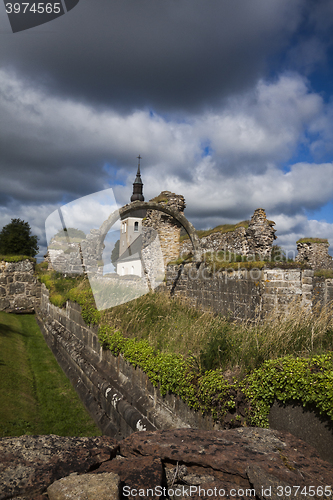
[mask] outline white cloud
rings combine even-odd
[[[168,119],[144,110],[137,110],[123,115],[113,110],[94,108],[85,104],[47,95],[19,80],[14,75],[2,70],[0,74],[0,111],[3,117],[0,136],[5,150],[2,168],[2,195],[21,200],[21,204],[9,205],[0,222],[9,222],[10,215],[32,221],[36,234],[43,235],[42,225],[53,207],[66,203],[60,198],[65,194],[79,197],[90,188],[93,192],[111,185],[119,175],[125,182],[125,186],[115,185],[114,190],[117,203],[121,205],[129,201],[135,174],[135,157],[140,153],[143,158],[142,169],[145,198],[149,199],[165,189],[184,195],[187,203],[187,215],[198,226],[248,218],[256,207],[265,207],[270,219],[275,213],[280,218],[286,242],[287,233],[304,236],[303,230],[331,231],[331,225],[305,225],[304,209],[316,209],[333,199],[333,165],[330,161],[323,163],[299,162],[289,166],[290,171],[284,172],[280,167],[296,153],[298,146],[310,140],[306,135],[317,134],[316,141],[308,144],[310,150],[318,148],[321,140],[327,143],[332,127],[332,108],[324,103],[320,95],[310,91],[305,79],[296,74],[285,74],[273,82],[259,81],[252,91],[229,100],[221,108],[198,115],[187,115],[182,122],[173,117]],[[112,178],[101,169],[106,162],[116,165],[116,173]],[[96,211],[94,207],[89,213],[92,218]],[[23,201],[25,196],[30,197],[30,203]]]

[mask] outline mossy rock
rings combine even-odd
[[[232,232],[241,227],[243,227],[247,229],[249,225],[249,221],[245,220],[240,222],[236,224],[225,224],[219,225],[212,229],[202,230],[197,230],[196,232],[199,239],[201,239],[214,233],[219,233],[224,234],[230,232]],[[181,242],[186,240],[190,238],[189,237],[187,233],[186,235],[181,236],[180,240]]]
[[[305,237],[307,238],[302,238],[297,241],[296,243],[317,243],[328,244],[328,240],[326,239],[319,238],[315,238]]]

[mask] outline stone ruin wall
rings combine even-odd
[[[35,308],[39,303],[41,294],[41,285],[34,274],[34,263],[28,260],[17,262],[10,262],[0,261],[0,311],[19,313],[29,313],[34,312]]]
[[[270,257],[273,243],[276,238],[275,234],[276,230],[272,227],[276,224],[272,221],[267,220],[265,210],[261,208],[256,209],[247,228],[240,226],[233,231],[225,232],[216,232],[204,237],[200,240],[202,247],[204,253],[222,251],[233,253],[245,256],[255,255],[259,255],[263,258]],[[180,250],[182,256],[184,256],[192,251],[192,245],[188,239],[181,243]]]
[[[43,260],[48,263],[48,269],[52,269],[58,272],[69,275],[81,274],[85,272],[90,272],[94,274],[102,273],[103,267],[99,265],[102,261],[102,255],[105,244],[101,241],[99,229],[92,229],[85,239],[82,239],[80,243],[76,242],[71,242],[71,237],[68,241],[62,240],[57,240],[53,239]]]
[[[160,245],[163,256],[165,267],[169,261],[177,260],[179,256],[180,246],[180,237],[181,225],[172,217],[156,210],[147,210],[146,218],[143,221],[143,228],[151,228],[157,232],[159,237]],[[186,206],[184,197],[181,195],[177,195],[168,191],[164,191],[156,198],[149,201],[157,201],[162,204],[175,209],[182,213],[183,213]]]
[[[240,226],[231,231],[225,232],[215,232],[200,239],[203,253],[223,251],[244,256],[259,255],[262,260],[271,256],[273,243],[276,238],[273,221],[268,220],[264,209],[258,208],[254,213],[247,228]],[[164,267],[170,262],[193,252],[192,242],[188,239],[180,243],[181,226],[173,217],[156,210],[147,210],[147,214],[143,221],[143,252],[147,254],[147,259],[155,269],[161,269],[160,261],[164,260]],[[95,274],[103,269],[98,267],[98,261],[101,259],[103,248],[96,249],[96,243],[99,239],[99,230],[92,230],[85,240],[80,243],[55,242],[56,248],[49,247],[45,259],[49,264],[49,268],[53,267],[57,271],[68,274],[81,273],[90,270]],[[328,253],[329,244],[326,239],[319,242],[297,242],[298,255],[295,260],[306,264],[313,270],[333,268],[332,258]],[[160,195],[152,200],[173,208],[183,214],[186,205],[184,197],[164,190]],[[159,238],[160,250],[156,251],[153,241],[157,234]]]
[[[313,270],[326,269],[333,269],[333,261],[332,257],[328,254],[329,244],[327,240],[323,240],[319,242],[313,241],[309,237],[309,241],[301,241],[297,242],[297,248],[298,254],[295,260],[298,262],[302,262],[309,265]]]

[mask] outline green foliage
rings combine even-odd
[[[212,252],[208,252],[204,254],[204,261],[209,271],[213,273],[226,270],[231,272],[236,270],[245,269],[249,270],[254,269],[273,268],[277,267],[281,269],[302,268],[306,266],[298,262],[297,263],[290,259],[286,260],[285,256],[282,250],[274,250],[274,245],[273,247],[274,252],[273,257],[269,260],[260,260],[260,255],[250,255],[246,256],[226,251]],[[277,259],[282,258],[282,261]]]
[[[116,263],[119,258],[119,252],[120,240],[117,240],[111,253],[111,261],[113,265],[116,265]]]
[[[298,239],[296,243],[328,243],[328,241],[327,239],[317,238],[312,238],[308,237],[304,238]]]
[[[160,193],[160,194],[151,200],[150,201],[154,203],[167,203],[168,201],[168,199],[164,194]]]
[[[218,370],[211,370],[204,373],[200,378],[198,382],[198,388],[197,397],[200,403],[199,404],[203,412],[209,412],[214,419],[221,419],[229,411],[233,411],[236,406],[234,398],[236,391],[234,390],[236,386],[230,385],[228,381],[224,377],[222,371]]]
[[[249,375],[241,385],[243,392],[251,402],[252,410],[248,421],[252,425],[268,427],[268,416],[270,408],[276,398],[285,403],[289,401],[301,401],[303,406],[314,405],[322,413],[326,413],[333,421],[333,352],[322,355],[312,357],[308,359],[288,356],[274,360],[265,361],[261,367]]]
[[[198,371],[196,361],[192,356],[185,358],[180,355],[168,353],[162,353],[154,348],[145,340],[128,339],[120,332],[107,326],[99,328],[99,338],[104,348],[109,348],[114,355],[122,354],[127,361],[143,370],[148,376],[153,385],[158,386],[162,395],[171,392],[179,396],[191,407],[204,413],[209,413],[215,419],[221,419],[229,411],[234,411],[236,407],[235,398],[237,391],[242,391],[250,403],[251,408],[247,416],[247,424],[264,427],[268,427],[268,415],[271,406],[276,398],[283,402],[301,400],[304,406],[311,404],[327,415],[333,420],[333,353],[307,358],[293,358],[289,356],[272,360],[264,361],[261,367],[255,370],[243,379],[230,384],[225,378],[221,369],[214,370]]]
[[[170,265],[178,265],[186,263],[192,262],[193,254],[191,253],[189,253],[184,256],[180,257],[176,260],[175,261],[171,261],[167,264]]]
[[[18,436],[24,434],[56,434],[64,436],[92,436],[101,434],[86,411],[74,389],[56,361],[52,353],[46,344],[33,315],[17,315],[0,312],[0,397],[1,401],[0,410],[0,437],[9,436]]]
[[[108,326],[104,326],[99,329],[98,336],[104,348],[108,348],[115,356],[122,354],[127,361],[143,370],[148,376],[154,386],[158,386],[162,396],[170,392],[181,397],[189,406],[201,411],[210,413],[214,416],[220,418],[227,410],[236,407],[230,393],[231,387],[220,372],[208,372],[201,374],[197,369],[195,359],[192,355],[186,358],[179,354],[163,353],[155,349],[145,340],[128,339],[124,337],[122,333]]]
[[[314,276],[318,277],[322,277],[326,279],[332,279],[333,277],[333,269],[322,269],[314,272]]]
[[[114,355],[122,354],[130,363],[141,368],[155,386],[159,386],[162,393],[172,392],[180,397],[191,407],[211,415],[221,421],[227,411],[235,411],[235,395],[242,390],[252,407],[247,418],[247,424],[266,426],[269,409],[274,399],[289,400],[301,399],[305,404],[313,404],[333,419],[332,392],[332,360],[329,353],[333,350],[333,312],[331,307],[310,310],[295,301],[283,315],[275,311],[261,320],[238,323],[216,315],[189,307],[186,303],[162,293],[150,293],[131,301],[101,312],[97,311],[88,280],[82,277],[69,278],[41,269],[41,278],[51,290],[51,300],[60,302],[66,298],[79,303],[82,308],[82,315],[87,324],[99,324],[99,338],[104,348],[110,349]],[[232,384],[222,375],[228,370],[237,375],[238,380]],[[288,359],[292,364],[293,370],[285,368]],[[313,363],[306,372],[306,363]],[[325,369],[320,368],[323,359]]]
[[[211,337],[205,348],[200,351],[200,360],[202,368],[206,370],[213,370],[221,368],[225,370],[230,362],[233,349],[234,349],[234,337],[231,335],[232,325],[227,322],[225,322]]]
[[[96,308],[94,297],[87,278],[83,275],[69,276],[65,276],[62,274],[46,268],[45,263],[36,265],[36,273],[40,281],[45,284],[50,293],[50,302],[57,307],[63,307],[69,299],[70,301],[77,302],[82,308],[81,314],[84,320],[88,324],[98,324],[100,320],[100,313]]]
[[[224,233],[235,231],[236,229],[240,227],[244,227],[246,229],[248,228],[249,222],[247,219],[246,221],[242,221],[236,224],[227,224],[219,225],[212,229],[202,230],[197,230],[196,232],[198,236],[200,239],[214,233],[218,232],[223,234]],[[188,234],[186,234],[181,236],[180,241],[183,241],[189,239],[189,238]]]
[[[38,240],[37,236],[31,235],[31,229],[29,223],[18,219],[11,219],[10,223],[3,227],[0,233],[0,254],[7,255],[17,255],[19,256],[26,255],[33,258],[38,253],[39,249],[37,242]]]
[[[272,248],[270,261],[277,262],[286,261],[286,255],[284,250],[278,245],[273,245]]]
[[[24,255],[0,255],[0,261],[11,262],[20,262],[26,260],[28,260],[34,263],[36,263],[36,259],[32,257]]]

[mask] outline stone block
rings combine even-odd
[[[284,271],[282,270],[270,269],[266,269],[268,270],[264,270],[264,279],[267,280],[283,280],[284,278]]]
[[[313,277],[314,275],[314,271],[311,269],[306,269],[302,271],[302,275],[305,277]]]
[[[300,281],[301,277],[301,271],[299,270],[289,270],[285,272],[285,279],[289,281]]]
[[[313,290],[313,286],[311,285],[303,284],[302,289],[302,293],[311,293]]]
[[[312,298],[312,293],[302,293],[302,299],[303,301],[307,301],[311,302],[313,297]]]
[[[313,280],[312,277],[303,277],[302,280],[302,284],[311,285],[313,284]]]
[[[162,463],[160,459],[151,457],[136,457],[128,459],[121,459],[121,458],[103,463],[99,469],[92,474],[98,474],[109,472],[113,472],[119,476],[122,484],[127,487],[127,489],[144,490],[149,487],[153,488],[157,486],[163,486],[164,474]],[[153,495],[149,495],[152,500],[158,500],[159,497]],[[123,492],[127,491],[123,486]],[[134,500],[130,494],[129,498]]]
[[[6,288],[4,287],[0,287],[0,296],[2,297],[6,296]]]
[[[47,490],[49,500],[111,500],[109,499],[119,500],[119,489],[120,479],[118,475],[111,472],[97,475],[88,474],[80,475],[71,475],[54,482]]]
[[[2,311],[10,308],[10,302],[8,298],[0,298],[0,310]]]
[[[283,280],[274,280],[270,281],[265,281],[264,284],[265,289],[272,288],[277,288],[286,287],[288,286],[286,282]]]
[[[34,277],[31,273],[27,273],[28,272],[24,273],[15,273],[15,281],[25,282],[27,283],[31,283],[36,280],[35,279]]]
[[[11,283],[9,287],[9,291],[10,295],[20,294],[24,293],[25,289],[25,285],[24,283],[14,282],[16,283]]]

